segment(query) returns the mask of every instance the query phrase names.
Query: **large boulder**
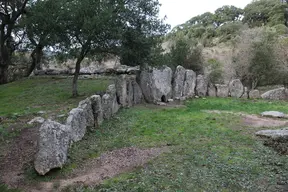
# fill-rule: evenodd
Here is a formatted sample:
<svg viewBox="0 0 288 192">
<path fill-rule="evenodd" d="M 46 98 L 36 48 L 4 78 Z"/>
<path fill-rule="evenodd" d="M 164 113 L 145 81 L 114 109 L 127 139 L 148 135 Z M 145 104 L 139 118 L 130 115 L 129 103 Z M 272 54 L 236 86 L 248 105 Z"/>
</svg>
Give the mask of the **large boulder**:
<svg viewBox="0 0 288 192">
<path fill-rule="evenodd" d="M 217 95 L 217 90 L 215 85 L 211 83 L 209 83 L 208 86 L 208 96 L 212 97 L 216 97 Z"/>
<path fill-rule="evenodd" d="M 143 95 L 146 101 L 150 103 L 155 103 L 163 101 L 167 102 L 172 96 L 172 84 L 171 86 L 172 78 L 172 71 L 170 67 L 164 66 L 164 67 L 157 69 L 155 68 L 147 70 L 141 72 L 140 77 L 140 86 L 142 90 Z"/>
<path fill-rule="evenodd" d="M 117 77 L 115 81 L 116 91 L 118 99 L 119 104 L 124 107 L 128 106 L 127 105 L 127 75 L 121 75 Z"/>
<path fill-rule="evenodd" d="M 143 96 L 142 91 L 139 85 L 136 81 L 137 80 L 133 81 L 132 80 L 133 92 L 133 103 L 136 104 L 140 104 L 142 102 Z"/>
<path fill-rule="evenodd" d="M 206 79 L 203 75 L 198 75 L 196 79 L 196 94 L 201 97 L 203 97 L 207 96 L 208 87 L 208 83 Z"/>
<path fill-rule="evenodd" d="M 184 87 L 184 91 L 183 96 L 187 97 L 190 98 L 188 97 L 193 97 L 195 95 L 196 79 L 197 78 L 196 73 L 192 70 L 186 70 L 185 76 Z"/>
<path fill-rule="evenodd" d="M 134 81 L 133 77 L 129 76 L 127 79 L 126 83 L 127 85 L 126 84 L 127 91 L 127 95 L 126 99 L 127 105 L 128 107 L 132 107 L 133 105 L 134 93 L 133 86 L 132 82 Z"/>
<path fill-rule="evenodd" d="M 280 88 L 272 90 L 271 90 L 261 95 L 261 98 L 265 99 L 274 100 L 287 100 L 288 98 L 288 90 L 284 88 Z"/>
<path fill-rule="evenodd" d="M 94 125 L 95 127 L 99 127 L 103 122 L 103 116 L 102 103 L 101 96 L 99 95 L 95 95 L 91 96 L 92 107 L 94 118 Z"/>
<path fill-rule="evenodd" d="M 266 112 L 262 112 L 261 115 L 261 116 L 266 117 L 281 118 L 285 118 L 286 116 L 284 113 L 276 111 L 264 111 Z"/>
<path fill-rule="evenodd" d="M 283 141 L 281 142 L 285 141 L 288 142 L 288 131 L 287 129 L 284 129 L 280 130 L 265 130 L 257 132 L 256 135 L 262 137 L 278 141 Z"/>
<path fill-rule="evenodd" d="M 120 107 L 117 101 L 116 91 L 116 87 L 115 84 L 111 84 L 113 85 L 109 85 L 106 91 L 106 93 L 110 95 L 111 99 L 111 109 L 112 115 L 118 112 L 118 111 Z"/>
<path fill-rule="evenodd" d="M 229 89 L 231 97 L 237 98 L 241 98 L 244 93 L 244 87 L 242 83 L 239 79 L 235 79 L 237 80 L 232 80 L 229 84 Z"/>
<path fill-rule="evenodd" d="M 251 90 L 249 93 L 249 98 L 253 99 L 257 99 L 260 98 L 260 94 L 259 90 Z"/>
<path fill-rule="evenodd" d="M 108 94 L 104 94 L 102 97 L 102 101 L 103 117 L 105 119 L 110 119 L 112 116 L 112 99 L 111 99 L 112 97 Z"/>
<path fill-rule="evenodd" d="M 225 98 L 229 96 L 229 87 L 228 85 L 220 84 L 216 84 L 215 87 L 216 85 L 217 93 L 217 97 L 220 97 Z"/>
<path fill-rule="evenodd" d="M 181 66 L 177 66 L 176 70 L 174 74 L 173 85 L 173 96 L 174 100 L 175 98 L 179 98 L 183 96 L 184 92 L 184 85 L 186 70 Z"/>
<path fill-rule="evenodd" d="M 41 126 L 39 131 L 40 131 L 38 143 L 38 152 L 36 153 L 36 157 L 34 163 L 35 170 L 41 175 L 44 175 L 54 168 L 62 168 L 65 163 L 66 163 L 68 150 L 70 143 L 70 131 L 69 127 L 53 121 L 47 120 Z"/>
</svg>

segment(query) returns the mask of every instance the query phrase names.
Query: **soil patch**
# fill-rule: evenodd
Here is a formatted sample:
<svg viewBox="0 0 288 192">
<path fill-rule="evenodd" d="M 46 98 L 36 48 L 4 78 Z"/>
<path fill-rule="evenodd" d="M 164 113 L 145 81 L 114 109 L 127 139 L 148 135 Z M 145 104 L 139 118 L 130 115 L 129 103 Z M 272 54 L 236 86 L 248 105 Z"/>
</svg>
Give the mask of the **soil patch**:
<svg viewBox="0 0 288 192">
<path fill-rule="evenodd" d="M 60 191 L 65 188 L 69 186 L 77 185 L 81 184 L 87 186 L 94 186 L 99 184 L 106 179 L 111 178 L 120 174 L 131 170 L 137 167 L 142 166 L 152 159 L 156 157 L 165 152 L 169 152 L 170 151 L 168 147 L 160 148 L 144 149 L 144 150 L 132 147 L 133 148 L 125 148 L 109 152 L 102 154 L 99 158 L 93 159 L 88 161 L 78 168 L 74 170 L 70 177 L 66 179 L 56 180 L 49 182 L 43 182 L 38 185 L 36 189 L 31 189 L 28 191 L 37 192 L 45 192 Z"/>
<path fill-rule="evenodd" d="M 205 110 L 203 111 L 208 113 L 223 114 L 230 114 L 237 115 L 242 117 L 241 122 L 243 125 L 256 128 L 261 128 L 282 127 L 288 126 L 288 121 L 286 120 L 282 120 L 275 118 L 269 118 L 263 117 L 256 115 L 251 115 L 239 112 L 224 111 L 214 110 Z"/>
<path fill-rule="evenodd" d="M 24 180 L 24 173 L 25 165 L 29 165 L 33 161 L 37 148 L 38 130 L 38 126 L 31 128 L 26 128 L 21 130 L 19 136 L 14 138 L 8 143 L 2 143 L 1 149 L 0 172 L 1 173 L 0 177 L 0 181 L 12 188 L 17 188 L 23 184 Z"/>
</svg>

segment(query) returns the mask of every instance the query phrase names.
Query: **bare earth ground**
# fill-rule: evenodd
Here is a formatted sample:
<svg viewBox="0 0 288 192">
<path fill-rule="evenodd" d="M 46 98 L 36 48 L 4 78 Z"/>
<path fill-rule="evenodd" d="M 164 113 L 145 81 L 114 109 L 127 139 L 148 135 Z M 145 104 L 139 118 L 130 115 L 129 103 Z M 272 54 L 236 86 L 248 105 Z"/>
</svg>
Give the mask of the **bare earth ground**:
<svg viewBox="0 0 288 192">
<path fill-rule="evenodd" d="M 211 113 L 222 114 L 220 113 L 233 114 L 238 115 L 242 117 L 241 122 L 243 125 L 256 128 L 266 128 L 277 127 L 281 127 L 288 126 L 288 120 L 282 120 L 274 118 L 267 118 L 256 115 L 251 115 L 243 113 L 235 113 L 228 111 L 210 110 L 206 110 L 203 112 Z"/>
<path fill-rule="evenodd" d="M 142 166 L 150 160 L 162 154 L 162 153 L 171 151 L 167 147 L 161 148 L 143 149 L 133 148 L 125 148 L 109 152 L 102 154 L 99 158 L 91 159 L 83 164 L 82 166 L 75 169 L 68 178 L 62 179 L 56 179 L 49 182 L 43 182 L 36 186 L 28 186 L 25 184 L 24 171 L 26 165 L 30 165 L 34 158 L 35 153 L 37 149 L 37 142 L 39 125 L 31 128 L 22 129 L 19 136 L 15 137 L 11 142 L 0 147 L 1 151 L 0 172 L 1 173 L 0 182 L 3 182 L 9 186 L 15 188 L 21 188 L 27 191 L 32 191 L 36 192 L 41 191 L 47 192 L 52 191 L 57 191 L 69 186 L 77 184 L 90 185 L 98 185 L 106 179 L 111 178 L 120 174 L 131 170 L 137 167 Z M 288 126 L 288 120 L 284 120 L 265 118 L 255 115 L 250 115 L 242 113 L 236 113 L 225 111 L 210 110 L 204 112 L 211 113 L 218 113 L 216 114 L 226 113 L 240 115 L 242 119 L 240 123 L 243 125 L 256 128 L 269 127 L 281 127 Z M 186 107 L 181 103 L 176 103 L 165 106 L 143 105 L 143 107 L 160 109 Z"/>
<path fill-rule="evenodd" d="M 68 179 L 57 180 L 50 182 L 44 182 L 39 184 L 36 189 L 30 189 L 31 192 L 45 192 L 60 191 L 64 188 L 70 186 L 82 184 L 86 186 L 94 186 L 99 184 L 106 179 L 111 178 L 120 174 L 131 170 L 137 167 L 145 165 L 148 161 L 158 156 L 164 152 L 169 152 L 169 148 L 165 147 L 163 148 L 142 149 L 134 148 L 125 148 L 102 154 L 99 158 L 94 159 L 90 160 L 85 163 L 80 167 L 73 171 L 72 175 Z"/>
</svg>

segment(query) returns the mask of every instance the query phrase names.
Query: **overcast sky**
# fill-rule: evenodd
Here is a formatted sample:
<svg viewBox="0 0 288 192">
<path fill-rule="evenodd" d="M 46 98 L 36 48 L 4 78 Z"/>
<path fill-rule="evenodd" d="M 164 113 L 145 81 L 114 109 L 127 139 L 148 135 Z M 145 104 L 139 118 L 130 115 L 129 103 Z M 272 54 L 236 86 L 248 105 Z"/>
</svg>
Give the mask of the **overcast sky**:
<svg viewBox="0 0 288 192">
<path fill-rule="evenodd" d="M 223 6 L 224 5 L 233 5 L 240 8 L 243 8 L 253 0 L 159 0 L 159 1 L 162 5 L 160 9 L 160 15 L 162 19 L 166 14 L 167 17 L 166 22 L 171 25 L 172 28 L 187 21 L 188 20 L 193 17 L 206 12 L 209 11 L 209 12 L 213 12 L 218 8 Z"/>
</svg>

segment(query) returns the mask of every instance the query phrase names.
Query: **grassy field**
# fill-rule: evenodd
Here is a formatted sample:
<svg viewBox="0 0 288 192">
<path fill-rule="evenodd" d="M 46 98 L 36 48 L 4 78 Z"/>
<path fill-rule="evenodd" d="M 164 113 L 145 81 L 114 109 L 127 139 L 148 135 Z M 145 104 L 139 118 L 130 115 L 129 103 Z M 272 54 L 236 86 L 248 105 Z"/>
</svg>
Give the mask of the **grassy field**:
<svg viewBox="0 0 288 192">
<path fill-rule="evenodd" d="M 167 108 L 147 107 L 143 105 L 137 106 L 130 109 L 123 109 L 110 121 L 105 123 L 98 129 L 88 133 L 82 141 L 74 144 L 69 152 L 69 162 L 63 169 L 45 177 L 39 177 L 32 168 L 25 171 L 27 182 L 51 181 L 55 178 L 64 178 L 85 162 L 97 157 L 104 152 L 125 147 L 134 147 L 145 148 L 169 146 L 171 153 L 166 153 L 151 161 L 144 167 L 140 167 L 135 170 L 107 180 L 99 186 L 80 186 L 65 189 L 66 191 L 89 192 L 107 192 L 132 191 L 139 192 L 143 191 L 160 192 L 191 192 L 206 191 L 210 192 L 267 191 L 279 191 L 278 185 L 288 185 L 288 163 L 287 156 L 281 156 L 272 149 L 264 146 L 262 141 L 253 135 L 260 128 L 253 128 L 242 125 L 240 116 L 232 114 L 209 114 L 202 110 L 221 110 L 254 114 L 269 110 L 277 110 L 288 113 L 288 102 L 273 102 L 258 100 L 243 100 L 215 98 L 189 100 L 185 103 L 186 107 L 177 109 Z M 77 105 L 80 100 L 96 91 L 105 89 L 110 81 L 96 80 L 84 80 L 79 82 L 81 97 L 77 98 L 71 98 L 71 82 L 67 79 L 41 79 L 37 80 L 25 80 L 5 85 L 0 87 L 0 115 L 14 121 L 22 117 L 12 117 L 16 114 L 20 116 L 30 116 L 41 110 L 59 114 Z M 5 186 L 0 186 L 0 190 L 5 190 Z"/>
<path fill-rule="evenodd" d="M 288 113 L 288 103 L 281 102 L 253 101 L 229 99 L 211 98 L 193 100 L 186 103 L 187 108 L 177 109 L 153 109 L 140 106 L 130 109 L 124 109 L 111 121 L 104 124 L 100 129 L 88 134 L 84 140 L 74 145 L 70 152 L 70 163 L 61 171 L 44 179 L 51 179 L 56 176 L 68 174 L 79 165 L 92 158 L 98 157 L 101 153 L 118 148 L 135 146 L 141 148 L 170 146 L 172 153 L 165 154 L 152 161 L 144 168 L 140 168 L 130 173 L 122 174 L 115 178 L 111 179 L 96 187 L 85 187 L 69 188 L 65 191 L 83 191 L 87 192 L 106 191 L 138 191 L 165 191 L 190 192 L 207 191 L 211 192 L 222 191 L 252 191 L 278 191 L 276 184 L 287 184 L 288 176 L 288 163 L 287 156 L 281 156 L 271 149 L 263 145 L 262 141 L 255 138 L 254 133 L 259 129 L 243 126 L 240 122 L 240 117 L 232 114 L 209 114 L 202 111 L 212 109 L 251 113 L 257 114 L 266 110 L 278 110 Z M 43 179 L 30 173 L 30 179 L 38 181 Z"/>
<path fill-rule="evenodd" d="M 72 79 L 64 79 L 40 78 L 38 79 L 26 79 L 0 86 L 0 117 L 2 117 L 2 122 L 0 122 L 0 141 L 10 137 L 17 136 L 19 131 L 18 127 L 28 128 L 27 122 L 36 116 L 42 116 L 46 118 L 56 115 L 67 114 L 70 110 L 78 105 L 78 102 L 94 94 L 98 91 L 104 91 L 111 82 L 110 80 L 101 79 L 95 80 L 79 80 L 78 84 L 80 97 L 72 98 Z M 36 114 L 40 111 L 44 111 L 46 114 Z"/>
<path fill-rule="evenodd" d="M 25 115 L 29 114 L 43 110 L 56 111 L 64 106 L 67 106 L 67 108 L 72 105 L 74 106 L 77 105 L 77 102 L 86 97 L 93 94 L 97 91 L 101 91 L 106 90 L 109 82 L 110 81 L 101 79 L 99 80 L 79 80 L 79 92 L 82 96 L 75 98 L 71 98 L 72 92 L 72 79 L 53 79 L 48 78 L 44 79 L 27 79 L 18 81 L 4 85 L 0 85 L 0 116 L 12 116 L 16 114 L 19 115 Z"/>
</svg>

